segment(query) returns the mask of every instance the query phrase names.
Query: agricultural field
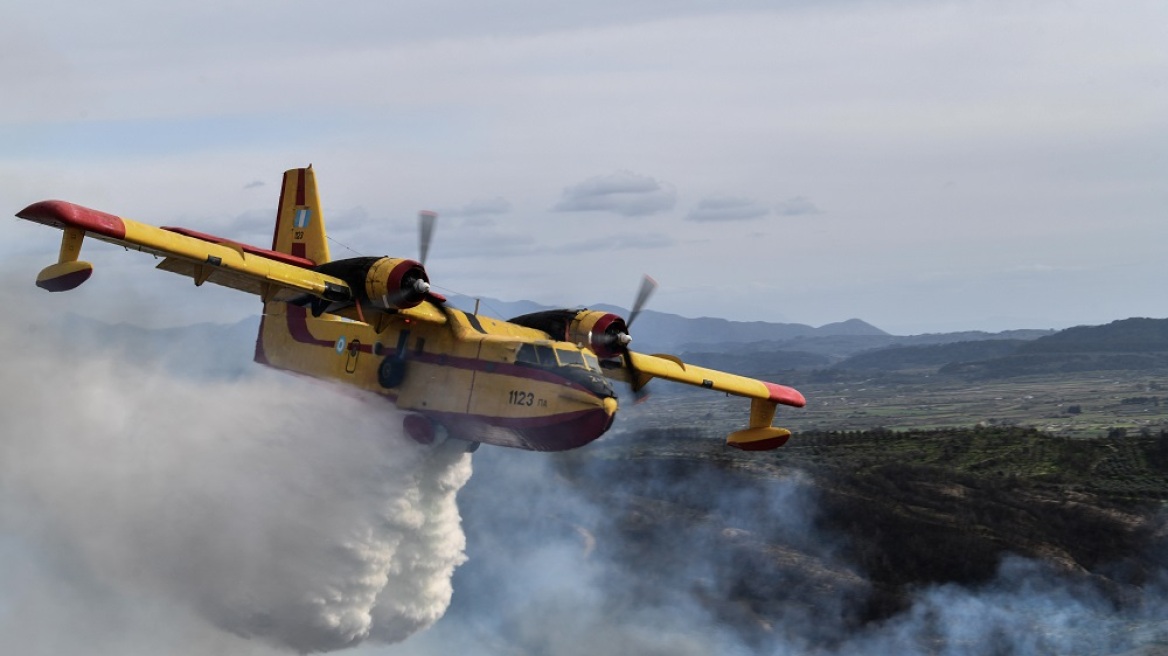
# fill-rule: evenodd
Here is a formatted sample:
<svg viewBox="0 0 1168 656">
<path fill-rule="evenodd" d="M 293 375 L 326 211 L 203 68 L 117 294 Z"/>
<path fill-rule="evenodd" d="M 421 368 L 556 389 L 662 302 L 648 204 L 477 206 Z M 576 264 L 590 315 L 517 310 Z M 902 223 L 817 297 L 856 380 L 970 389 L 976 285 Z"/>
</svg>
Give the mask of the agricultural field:
<svg viewBox="0 0 1168 656">
<path fill-rule="evenodd" d="M 907 374 L 832 382 L 793 382 L 809 400 L 804 409 L 781 408 L 776 423 L 795 432 L 868 430 L 878 428 L 901 431 L 984 426 L 1030 427 L 1051 435 L 1073 437 L 1098 437 L 1119 434 L 1155 434 L 1168 429 L 1168 371 L 1120 371 L 1036 376 L 973 381 L 931 373 Z M 701 391 L 667 389 L 666 383 L 652 383 L 653 395 L 645 404 L 622 406 L 622 418 L 631 426 L 654 428 L 699 425 L 712 434 L 723 434 L 742 427 L 749 410 L 749 401 Z"/>
</svg>

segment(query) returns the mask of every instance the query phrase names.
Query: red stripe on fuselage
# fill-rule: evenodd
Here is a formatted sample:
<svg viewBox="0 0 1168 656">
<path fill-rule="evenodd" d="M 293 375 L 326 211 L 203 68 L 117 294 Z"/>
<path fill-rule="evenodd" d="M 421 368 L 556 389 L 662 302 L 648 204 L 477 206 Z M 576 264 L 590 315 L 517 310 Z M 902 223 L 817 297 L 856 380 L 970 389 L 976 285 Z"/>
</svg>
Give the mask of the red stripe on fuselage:
<svg viewBox="0 0 1168 656">
<path fill-rule="evenodd" d="M 307 325 L 307 311 L 305 308 L 293 305 L 286 305 L 287 324 L 289 332 L 293 339 L 300 343 L 322 346 L 333 348 L 336 344 L 332 341 L 317 339 L 312 334 Z"/>
<path fill-rule="evenodd" d="M 609 429 L 614 418 L 601 407 L 536 417 L 498 417 L 461 413 L 414 410 L 447 427 L 451 434 L 462 439 L 500 446 L 540 451 L 561 451 L 577 448 L 596 440 Z M 518 365 L 425 353 L 409 355 L 408 360 L 495 373 L 545 382 L 561 384 L 587 392 L 583 387 L 551 372 Z M 311 346 L 334 348 L 336 342 L 315 338 L 308 324 L 308 312 L 300 306 L 286 305 L 288 332 L 296 342 Z M 370 390 L 391 402 L 398 397 L 392 390 Z M 301 375 L 306 373 L 271 364 L 264 357 L 263 364 Z M 373 344 L 360 344 L 357 349 L 366 353 L 372 352 Z M 384 357 L 394 357 L 397 351 L 393 348 L 384 348 Z M 257 344 L 257 362 L 262 355 L 262 344 Z"/>
<path fill-rule="evenodd" d="M 564 385 L 576 390 L 592 394 L 588 389 L 551 371 L 532 368 L 527 366 L 431 353 L 410 353 L 407 360 L 452 367 L 479 372 L 493 373 L 537 381 Z M 337 342 L 316 338 L 312 333 L 308 325 L 308 313 L 305 308 L 293 305 L 287 305 L 286 315 L 289 334 L 298 343 L 334 349 Z M 372 353 L 373 345 L 361 343 L 357 348 L 364 353 Z M 396 348 L 384 347 L 383 354 L 387 357 L 394 357 L 397 352 Z"/>
</svg>

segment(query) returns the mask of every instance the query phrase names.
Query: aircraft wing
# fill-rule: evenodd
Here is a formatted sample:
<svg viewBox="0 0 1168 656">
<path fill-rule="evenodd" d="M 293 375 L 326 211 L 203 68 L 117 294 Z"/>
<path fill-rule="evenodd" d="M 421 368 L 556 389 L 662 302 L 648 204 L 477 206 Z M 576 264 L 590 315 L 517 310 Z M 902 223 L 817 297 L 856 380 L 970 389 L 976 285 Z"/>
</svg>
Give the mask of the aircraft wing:
<svg viewBox="0 0 1168 656">
<path fill-rule="evenodd" d="M 747 450 L 769 450 L 785 444 L 791 434 L 789 430 L 771 426 L 778 404 L 801 408 L 807 403 L 800 392 L 790 387 L 689 364 L 672 355 L 661 354 L 649 355 L 628 351 L 621 357 L 627 357 L 630 365 L 607 369 L 608 376 L 630 382 L 635 390 L 640 390 L 650 379 L 659 378 L 751 399 L 749 428 L 731 433 L 727 438 L 728 445 Z"/>
<path fill-rule="evenodd" d="M 308 259 L 252 246 L 182 228 L 157 227 L 59 200 L 35 202 L 15 215 L 27 220 L 62 229 L 64 233 L 59 262 L 43 270 L 37 278 L 37 285 L 50 291 L 66 291 L 83 283 L 92 272 L 92 265 L 77 260 L 82 240 L 87 236 L 164 258 L 157 268 L 193 278 L 197 286 L 209 282 L 259 295 L 266 300 L 295 301 L 307 294 L 329 302 L 345 302 L 354 297 L 349 287 L 342 279 L 312 271 L 315 263 Z"/>
<path fill-rule="evenodd" d="M 762 400 L 795 407 L 804 407 L 805 399 L 802 394 L 793 388 L 729 373 L 688 364 L 673 356 L 664 354 L 648 355 L 629 351 L 629 355 L 633 366 L 639 375 L 635 385 L 639 388 L 651 378 L 663 378 L 671 381 L 723 392 L 736 396 Z"/>
</svg>

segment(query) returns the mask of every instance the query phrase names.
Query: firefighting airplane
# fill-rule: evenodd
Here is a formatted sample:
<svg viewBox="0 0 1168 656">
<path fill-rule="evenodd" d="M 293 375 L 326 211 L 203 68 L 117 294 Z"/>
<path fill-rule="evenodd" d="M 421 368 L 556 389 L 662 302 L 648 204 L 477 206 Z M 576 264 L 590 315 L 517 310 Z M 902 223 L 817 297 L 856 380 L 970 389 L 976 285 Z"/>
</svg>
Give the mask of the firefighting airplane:
<svg viewBox="0 0 1168 656">
<path fill-rule="evenodd" d="M 254 359 L 268 366 L 350 384 L 384 397 L 404 411 L 403 427 L 413 439 L 425 445 L 449 437 L 465 440 L 470 451 L 482 443 L 539 451 L 573 450 L 598 438 L 611 426 L 619 403 L 608 379 L 623 381 L 639 394 L 650 379 L 661 378 L 751 399 L 748 427 L 728 434 L 727 444 L 745 450 L 768 450 L 784 445 L 792 433 L 771 425 L 778 405 L 804 407 L 804 396 L 792 388 L 687 364 L 673 356 L 631 352 L 629 328 L 656 284 L 646 277 L 628 320 L 608 312 L 566 309 L 538 312 L 503 321 L 455 309 L 432 289 L 424 265 L 436 214 L 421 212 L 420 261 L 395 257 L 331 258 L 312 165 L 285 172 L 271 250 L 183 228 L 156 227 L 63 201 L 45 200 L 24 208 L 15 216 L 63 230 L 59 261 L 39 272 L 36 285 L 53 293 L 73 289 L 89 279 L 93 266 L 77 259 L 85 236 L 163 257 L 157 268 L 192 278 L 196 286 L 210 282 L 260 296 L 265 304 Z"/>
</svg>

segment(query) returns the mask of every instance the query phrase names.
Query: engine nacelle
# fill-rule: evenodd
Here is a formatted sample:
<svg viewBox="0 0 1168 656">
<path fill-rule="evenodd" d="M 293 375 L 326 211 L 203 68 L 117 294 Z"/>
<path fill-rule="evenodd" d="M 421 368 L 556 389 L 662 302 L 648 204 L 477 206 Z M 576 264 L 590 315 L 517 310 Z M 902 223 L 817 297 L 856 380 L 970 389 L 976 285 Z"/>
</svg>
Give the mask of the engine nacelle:
<svg viewBox="0 0 1168 656">
<path fill-rule="evenodd" d="M 410 259 L 386 257 L 361 257 L 332 261 L 315 267 L 315 271 L 340 278 L 345 281 L 355 295 L 377 307 L 385 309 L 407 309 L 419 305 L 426 297 L 430 288 L 427 273 L 420 263 Z"/>
<path fill-rule="evenodd" d="M 388 309 L 405 309 L 415 307 L 425 299 L 430 288 L 428 276 L 424 268 L 419 262 L 408 259 L 384 257 L 376 260 L 369 266 L 365 276 L 364 287 L 367 298 L 375 305 Z"/>
<path fill-rule="evenodd" d="M 600 358 L 608 358 L 620 355 L 630 340 L 625 320 L 619 315 L 597 311 L 579 311 L 570 323 L 568 329 L 569 341 L 587 346 Z"/>
</svg>

